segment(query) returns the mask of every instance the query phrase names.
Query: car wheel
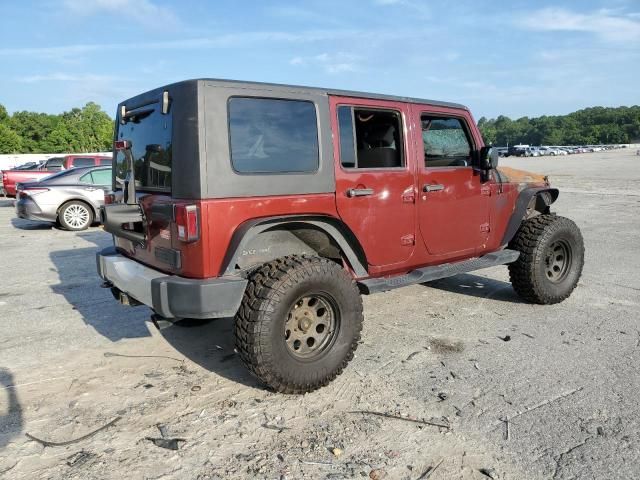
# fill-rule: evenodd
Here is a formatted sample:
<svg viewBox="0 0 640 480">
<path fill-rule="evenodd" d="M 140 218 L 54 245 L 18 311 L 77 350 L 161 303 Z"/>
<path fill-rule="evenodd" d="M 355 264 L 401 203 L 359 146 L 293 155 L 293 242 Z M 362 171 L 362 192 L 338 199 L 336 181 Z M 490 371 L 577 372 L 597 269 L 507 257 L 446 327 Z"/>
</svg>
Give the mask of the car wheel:
<svg viewBox="0 0 640 480">
<path fill-rule="evenodd" d="M 72 201 L 63 205 L 59 210 L 58 219 L 62 227 L 67 230 L 76 231 L 85 230 L 92 224 L 94 217 L 91 207 L 85 203 L 80 201 Z"/>
<path fill-rule="evenodd" d="M 362 301 L 356 284 L 349 274 L 337 264 L 324 258 L 303 256 L 288 256 L 265 264 L 250 276 L 243 300 L 235 319 L 236 347 L 243 361 L 254 376 L 270 388 L 278 392 L 299 394 L 312 391 L 326 385 L 338 376 L 353 357 L 359 340 L 363 321 Z"/>
<path fill-rule="evenodd" d="M 554 215 L 540 215 L 523 222 L 514 239 L 510 242 L 509 248 L 520 251 L 519 259 L 509 265 L 510 279 L 514 289 L 522 298 L 532 303 L 543 304 L 553 304 L 561 302 L 569 296 L 575 288 L 581 275 L 584 262 L 584 245 L 582 235 L 576 224 L 569 219 Z"/>
</svg>

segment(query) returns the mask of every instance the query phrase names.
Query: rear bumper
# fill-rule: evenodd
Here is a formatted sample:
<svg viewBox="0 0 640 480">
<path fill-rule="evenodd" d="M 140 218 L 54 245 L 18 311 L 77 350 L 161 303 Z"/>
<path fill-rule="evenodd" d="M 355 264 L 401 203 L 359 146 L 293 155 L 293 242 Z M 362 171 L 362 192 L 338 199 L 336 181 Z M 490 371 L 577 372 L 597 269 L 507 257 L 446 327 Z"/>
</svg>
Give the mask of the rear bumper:
<svg viewBox="0 0 640 480">
<path fill-rule="evenodd" d="M 164 274 L 117 253 L 114 247 L 110 247 L 96 254 L 97 268 L 100 277 L 109 282 L 115 287 L 136 300 L 150 307 L 157 313 L 166 318 L 209 318 L 226 317 L 235 315 L 240 305 L 248 281 L 239 277 L 221 277 L 203 280 L 186 278 Z"/>
<path fill-rule="evenodd" d="M 22 198 L 15 201 L 16 214 L 19 218 L 42 221 L 55 222 L 57 218 L 57 214 L 56 207 L 52 206 L 46 206 L 46 208 L 42 208 L 32 199 L 28 198 L 24 199 Z"/>
</svg>

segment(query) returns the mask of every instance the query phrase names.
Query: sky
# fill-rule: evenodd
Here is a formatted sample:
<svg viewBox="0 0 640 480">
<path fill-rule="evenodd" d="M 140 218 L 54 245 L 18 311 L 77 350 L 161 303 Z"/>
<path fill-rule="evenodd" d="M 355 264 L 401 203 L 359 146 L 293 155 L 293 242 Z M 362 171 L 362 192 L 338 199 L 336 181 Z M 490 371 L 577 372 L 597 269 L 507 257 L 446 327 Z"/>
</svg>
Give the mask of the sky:
<svg viewBox="0 0 640 480">
<path fill-rule="evenodd" d="M 521 0 L 311 0 L 307 1 L 103 0 L 0 0 L 0 102 L 11 112 L 23 110 L 59 113 L 94 100 L 112 116 L 118 102 L 152 88 L 190 78 L 225 78 L 357 90 L 462 103 L 470 107 L 476 118 L 502 115 L 517 117 L 562 114 L 592 106 L 640 105 L 640 0 L 525 1 Z"/>
</svg>

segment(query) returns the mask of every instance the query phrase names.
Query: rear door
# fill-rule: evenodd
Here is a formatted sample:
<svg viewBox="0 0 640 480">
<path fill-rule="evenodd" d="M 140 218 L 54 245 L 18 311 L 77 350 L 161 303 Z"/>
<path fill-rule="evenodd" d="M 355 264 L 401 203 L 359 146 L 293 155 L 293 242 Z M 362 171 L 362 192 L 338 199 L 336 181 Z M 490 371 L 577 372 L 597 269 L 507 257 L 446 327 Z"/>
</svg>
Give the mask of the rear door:
<svg viewBox="0 0 640 480">
<path fill-rule="evenodd" d="M 87 185 L 83 186 L 85 196 L 96 206 L 100 206 L 104 204 L 104 195 L 106 191 L 111 189 L 112 177 L 112 173 L 111 169 L 105 169 L 98 169 L 87 173 L 80 178 L 80 182 Z"/>
<path fill-rule="evenodd" d="M 489 204 L 490 186 L 482 181 L 481 173 L 475 164 L 477 151 L 482 144 L 482 140 L 475 136 L 475 129 L 470 128 L 474 121 L 467 111 L 437 107 L 413 105 L 412 114 L 416 127 L 416 158 L 420 159 L 417 171 L 419 195 L 418 206 L 418 222 L 422 239 L 428 252 L 442 260 L 472 255 L 485 247 L 489 233 Z"/>
<path fill-rule="evenodd" d="M 409 112 L 406 103 L 377 100 L 364 100 L 330 96 L 330 105 L 335 153 L 336 202 L 339 215 L 357 237 L 364 249 L 369 264 L 378 267 L 404 263 L 412 254 L 415 247 L 415 179 L 410 159 L 406 125 Z"/>
</svg>

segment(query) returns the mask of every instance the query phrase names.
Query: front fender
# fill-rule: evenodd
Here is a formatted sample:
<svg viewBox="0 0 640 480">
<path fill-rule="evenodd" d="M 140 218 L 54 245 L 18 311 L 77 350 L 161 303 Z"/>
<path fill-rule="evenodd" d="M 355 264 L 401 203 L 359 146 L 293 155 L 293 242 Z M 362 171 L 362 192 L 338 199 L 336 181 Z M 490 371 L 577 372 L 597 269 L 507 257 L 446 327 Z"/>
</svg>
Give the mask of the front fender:
<svg viewBox="0 0 640 480">
<path fill-rule="evenodd" d="M 515 235 L 527 214 L 527 209 L 531 206 L 541 213 L 548 213 L 549 206 L 556 201 L 559 195 L 559 190 L 555 188 L 545 187 L 530 187 L 524 189 L 520 192 L 516 201 L 514 209 L 509 221 L 501 242 L 502 246 L 507 245 Z"/>
</svg>

